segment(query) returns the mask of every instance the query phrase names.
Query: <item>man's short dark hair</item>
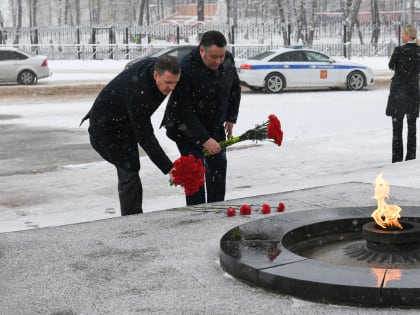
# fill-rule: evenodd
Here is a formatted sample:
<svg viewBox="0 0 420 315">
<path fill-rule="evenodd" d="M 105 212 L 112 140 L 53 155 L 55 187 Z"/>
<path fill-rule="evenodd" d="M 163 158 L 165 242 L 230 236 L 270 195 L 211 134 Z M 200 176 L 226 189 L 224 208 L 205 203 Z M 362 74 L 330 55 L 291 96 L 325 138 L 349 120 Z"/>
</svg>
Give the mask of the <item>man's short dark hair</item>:
<svg viewBox="0 0 420 315">
<path fill-rule="evenodd" d="M 205 48 L 206 50 L 212 46 L 215 45 L 220 48 L 226 47 L 227 43 L 227 41 L 224 35 L 220 32 L 215 30 L 210 30 L 212 31 L 208 31 L 203 34 L 199 45 Z"/>
<path fill-rule="evenodd" d="M 166 71 L 170 72 L 173 74 L 178 74 L 182 71 L 181 70 L 178 60 L 175 57 L 167 55 L 163 55 L 163 56 L 158 57 L 155 63 L 154 70 L 160 75 L 161 75 Z"/>
</svg>

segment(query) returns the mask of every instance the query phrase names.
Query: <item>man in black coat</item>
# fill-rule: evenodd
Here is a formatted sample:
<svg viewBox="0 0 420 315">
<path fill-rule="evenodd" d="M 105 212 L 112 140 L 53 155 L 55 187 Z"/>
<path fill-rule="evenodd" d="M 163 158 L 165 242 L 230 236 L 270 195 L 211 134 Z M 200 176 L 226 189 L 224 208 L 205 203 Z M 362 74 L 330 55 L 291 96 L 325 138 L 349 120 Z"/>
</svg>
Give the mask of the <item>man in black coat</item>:
<svg viewBox="0 0 420 315">
<path fill-rule="evenodd" d="M 223 34 L 217 31 L 209 31 L 204 33 L 198 46 L 182 59 L 181 64 L 182 73 L 181 78 L 176 88 L 173 92 L 168 102 L 163 123 L 167 130 L 168 137 L 175 141 L 181 155 L 193 155 L 197 158 L 203 159 L 206 170 L 206 182 L 207 202 L 224 201 L 227 163 L 225 150 L 218 143 L 232 136 L 233 126 L 237 119 L 241 95 L 240 83 L 236 70 L 233 57 L 226 49 L 227 41 Z M 205 191 L 203 186 L 196 194 L 186 197 L 187 205 L 206 203 Z M 203 149 L 207 150 L 211 156 L 203 156 Z"/>
<path fill-rule="evenodd" d="M 175 87 L 180 78 L 180 67 L 178 61 L 172 56 L 163 56 L 158 58 L 149 58 L 138 61 L 120 73 L 101 91 L 87 115 L 83 118 L 82 122 L 86 119 L 90 120 L 89 132 L 91 145 L 107 161 L 116 166 L 118 179 L 118 190 L 121 209 L 121 216 L 142 213 L 142 187 L 139 175 L 140 166 L 138 146 L 139 144 L 151 160 L 164 174 L 168 174 L 174 166 L 163 150 L 155 136 L 151 120 L 152 115 L 166 97 Z"/>
<path fill-rule="evenodd" d="M 420 48 L 417 42 L 417 32 L 414 26 L 408 25 L 403 28 L 401 36 L 403 45 L 395 48 L 388 64 L 390 69 L 395 71 L 392 78 L 386 110 L 386 115 L 392 117 L 393 132 L 392 149 L 392 162 L 399 162 L 403 160 L 403 141 L 402 136 L 404 116 L 407 116 L 407 150 L 405 160 L 411 160 L 416 158 L 416 121 L 419 115 L 419 106 L 420 102 L 419 91 L 420 57 Z"/>
</svg>

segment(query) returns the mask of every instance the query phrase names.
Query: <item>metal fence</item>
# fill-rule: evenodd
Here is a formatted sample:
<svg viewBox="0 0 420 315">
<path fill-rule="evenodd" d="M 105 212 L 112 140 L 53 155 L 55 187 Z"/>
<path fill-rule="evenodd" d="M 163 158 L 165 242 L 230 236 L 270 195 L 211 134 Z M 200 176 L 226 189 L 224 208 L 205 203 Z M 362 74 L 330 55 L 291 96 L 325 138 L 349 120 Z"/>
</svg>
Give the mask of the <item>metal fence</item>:
<svg viewBox="0 0 420 315">
<path fill-rule="evenodd" d="M 131 44 L 127 45 L 123 44 L 76 44 L 56 45 L 52 44 L 48 45 L 23 45 L 14 45 L 25 51 L 40 55 L 45 55 L 51 60 L 88 60 L 95 59 L 100 60 L 109 59 L 120 60 L 124 59 L 129 60 L 146 56 L 159 50 L 176 44 L 167 45 L 157 44 Z M 314 44 L 312 48 L 320 51 L 332 57 L 366 57 L 385 56 L 389 57 L 396 44 L 390 43 L 378 44 L 376 48 L 370 44 L 358 44 L 344 45 L 337 43 L 323 44 Z M 228 49 L 238 59 L 246 59 L 267 50 L 280 48 L 283 45 L 265 44 L 229 44 Z"/>
<path fill-rule="evenodd" d="M 40 28 L 0 28 L 0 45 L 17 47 L 38 54 L 47 55 L 51 60 L 64 59 L 131 59 L 148 55 L 162 48 L 179 44 L 197 44 L 202 33 L 211 29 L 219 30 L 228 37 L 229 48 L 234 54 L 236 58 L 246 58 L 268 49 L 273 49 L 281 47 L 288 41 L 294 44 L 304 44 L 301 38 L 305 38 L 306 30 L 295 30 L 289 25 L 278 23 L 253 23 L 239 24 L 236 28 L 225 24 L 196 23 L 184 25 L 120 26 L 87 26 L 73 27 L 69 26 Z M 398 41 L 400 29 L 399 24 L 389 24 L 381 26 L 381 34 L 379 42 L 376 46 L 370 43 L 370 38 L 373 31 L 372 25 L 366 24 L 353 31 L 353 40 L 348 43 L 343 43 L 343 26 L 341 22 L 330 21 L 321 23 L 315 27 L 314 38 L 310 47 L 324 52 L 332 56 L 388 56 Z"/>
</svg>

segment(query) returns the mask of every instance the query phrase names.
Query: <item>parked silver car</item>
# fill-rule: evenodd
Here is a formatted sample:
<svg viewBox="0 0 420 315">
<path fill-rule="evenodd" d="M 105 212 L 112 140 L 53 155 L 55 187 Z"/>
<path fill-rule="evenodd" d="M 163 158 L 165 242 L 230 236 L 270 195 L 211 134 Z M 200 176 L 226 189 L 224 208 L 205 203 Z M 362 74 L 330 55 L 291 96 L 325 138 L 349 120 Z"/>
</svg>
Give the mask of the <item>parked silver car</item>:
<svg viewBox="0 0 420 315">
<path fill-rule="evenodd" d="M 0 47 L 0 83 L 16 83 L 26 85 L 36 84 L 39 79 L 46 78 L 52 75 L 48 65 L 47 57 L 38 55 L 33 55 L 16 48 L 10 47 Z"/>
</svg>

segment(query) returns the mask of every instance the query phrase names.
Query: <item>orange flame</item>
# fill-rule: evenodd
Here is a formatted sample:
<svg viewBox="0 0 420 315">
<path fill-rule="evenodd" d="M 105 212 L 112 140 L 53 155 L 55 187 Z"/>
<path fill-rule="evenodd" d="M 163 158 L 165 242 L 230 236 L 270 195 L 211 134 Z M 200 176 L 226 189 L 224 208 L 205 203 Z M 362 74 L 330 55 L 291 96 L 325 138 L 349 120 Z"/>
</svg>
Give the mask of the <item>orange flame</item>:
<svg viewBox="0 0 420 315">
<path fill-rule="evenodd" d="M 377 200 L 378 207 L 371 215 L 374 219 L 376 223 L 384 229 L 389 228 L 395 227 L 403 229 L 402 225 L 397 221 L 400 217 L 401 208 L 399 206 L 386 204 L 385 198 L 389 198 L 390 185 L 383 178 L 381 172 L 377 177 L 374 183 L 375 189 L 375 194 L 373 198 Z"/>
</svg>

